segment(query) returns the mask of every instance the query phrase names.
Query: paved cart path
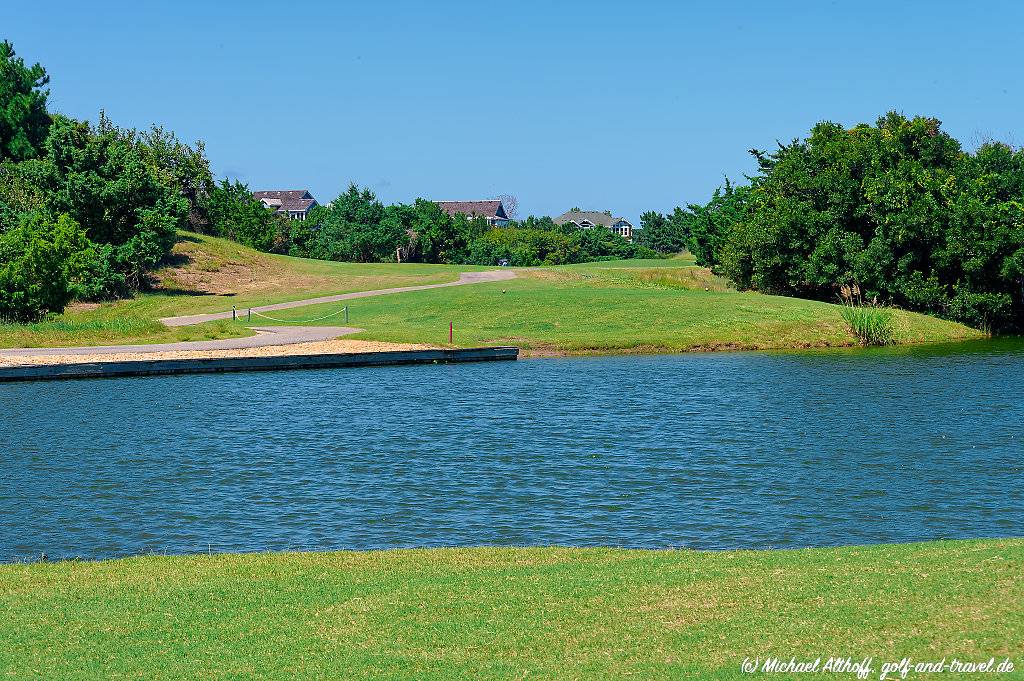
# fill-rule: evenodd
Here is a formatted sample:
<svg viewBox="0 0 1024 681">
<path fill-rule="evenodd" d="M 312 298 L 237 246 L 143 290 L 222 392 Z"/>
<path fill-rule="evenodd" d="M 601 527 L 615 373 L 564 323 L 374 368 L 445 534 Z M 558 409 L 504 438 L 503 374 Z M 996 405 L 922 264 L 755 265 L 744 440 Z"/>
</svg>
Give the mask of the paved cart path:
<svg viewBox="0 0 1024 681">
<path fill-rule="evenodd" d="M 382 295 L 487 282 L 501 281 L 516 278 L 515 272 L 510 270 L 496 270 L 492 271 L 472 272 L 462 273 L 457 281 L 444 283 L 364 291 L 332 295 L 268 305 L 252 307 L 252 312 L 265 312 L 354 299 Z M 160 319 L 166 326 L 183 326 L 197 324 L 209 321 L 232 318 L 233 311 L 172 317 Z M 237 311 L 237 315 L 245 315 L 250 308 L 246 307 Z"/>
</svg>

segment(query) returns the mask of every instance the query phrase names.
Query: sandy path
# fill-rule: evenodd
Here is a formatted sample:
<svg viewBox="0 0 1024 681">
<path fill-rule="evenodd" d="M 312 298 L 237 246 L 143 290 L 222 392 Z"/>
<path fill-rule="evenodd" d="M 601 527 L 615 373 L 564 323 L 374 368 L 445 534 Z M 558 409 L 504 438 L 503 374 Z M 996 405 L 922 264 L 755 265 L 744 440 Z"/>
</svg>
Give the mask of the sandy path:
<svg viewBox="0 0 1024 681">
<path fill-rule="evenodd" d="M 73 354 L 42 354 L 53 352 L 46 349 L 35 349 L 35 355 L 8 355 L 8 351 L 0 350 L 0 367 L 70 364 L 97 362 L 112 362 L 244 357 L 282 356 L 353 353 L 432 349 L 429 345 L 388 343 L 382 342 L 338 339 L 332 340 L 232 349 L 162 351 Z"/>
</svg>

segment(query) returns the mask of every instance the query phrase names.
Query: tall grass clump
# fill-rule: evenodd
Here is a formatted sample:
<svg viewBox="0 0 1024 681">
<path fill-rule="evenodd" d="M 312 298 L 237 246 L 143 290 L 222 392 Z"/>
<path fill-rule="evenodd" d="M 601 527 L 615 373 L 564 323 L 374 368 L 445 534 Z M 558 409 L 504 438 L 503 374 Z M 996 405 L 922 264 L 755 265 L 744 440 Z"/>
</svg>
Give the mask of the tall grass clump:
<svg viewBox="0 0 1024 681">
<path fill-rule="evenodd" d="M 841 314 L 853 333 L 863 346 L 881 346 L 895 343 L 894 313 L 892 309 L 878 305 L 877 298 L 869 303 L 864 303 L 859 285 L 855 283 L 851 285 L 844 285 L 840 288 L 839 295 L 843 303 Z"/>
<path fill-rule="evenodd" d="M 895 343 L 894 314 L 892 309 L 873 305 L 853 304 L 847 304 L 842 307 L 841 313 L 843 318 L 863 346 L 881 346 Z"/>
</svg>

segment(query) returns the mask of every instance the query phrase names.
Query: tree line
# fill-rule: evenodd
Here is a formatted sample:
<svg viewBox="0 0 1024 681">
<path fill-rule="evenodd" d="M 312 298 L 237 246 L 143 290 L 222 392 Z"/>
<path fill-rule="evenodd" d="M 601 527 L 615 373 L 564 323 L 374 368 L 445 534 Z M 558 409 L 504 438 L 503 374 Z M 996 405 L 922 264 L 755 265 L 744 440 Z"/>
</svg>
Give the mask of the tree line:
<svg viewBox="0 0 1024 681">
<path fill-rule="evenodd" d="M 211 224 L 212 233 L 228 237 L 260 250 L 316 259 L 358 262 L 411 262 L 494 265 L 504 261 L 513 266 L 555 265 L 605 259 L 658 256 L 652 250 L 635 245 L 607 229 L 582 230 L 574 226 L 558 226 L 548 217 L 529 217 L 500 228 L 490 227 L 483 217 L 470 217 L 460 213 L 451 216 L 433 202 L 422 198 L 411 204 L 384 205 L 372 191 L 353 184 L 326 206 L 314 206 L 304 220 L 267 220 L 268 210 L 232 211 L 246 219 L 214 220 Z M 226 188 L 239 206 L 253 201 L 245 186 L 237 184 Z"/>
<path fill-rule="evenodd" d="M 872 124 L 860 124 L 851 129 L 826 121 L 815 126 L 806 138 L 779 145 L 774 151 L 751 150 L 759 170 L 740 186 L 727 182 L 706 203 L 677 208 L 669 215 L 649 211 L 642 216 L 641 243 L 662 253 L 690 249 L 700 263 L 727 277 L 739 289 L 837 302 L 841 299 L 863 304 L 890 305 L 943 317 L 995 332 L 1020 332 L 1024 326 L 1024 151 L 999 142 L 985 142 L 973 151 L 966 150 L 931 117 L 907 117 L 892 111 Z"/>
<path fill-rule="evenodd" d="M 513 265 L 555 264 L 652 254 L 603 229 L 585 235 L 557 227 L 549 218 L 529 219 L 502 230 L 489 229 L 484 220 L 448 215 L 430 201 L 384 206 L 370 191 L 351 186 L 328 206 L 315 207 L 306 221 L 291 221 L 265 208 L 242 182 L 214 181 L 202 142 L 190 146 L 158 125 L 143 131 L 120 128 L 101 112 L 96 125 L 47 110 L 49 76 L 40 64 L 28 65 L 6 40 L 0 44 L 0 321 L 33 321 L 50 312 L 61 312 L 70 300 L 102 301 L 131 295 L 150 286 L 148 275 L 168 257 L 180 229 L 227 237 L 260 250 L 321 259 L 366 262 L 404 261 L 491 264 L 506 260 Z"/>
</svg>

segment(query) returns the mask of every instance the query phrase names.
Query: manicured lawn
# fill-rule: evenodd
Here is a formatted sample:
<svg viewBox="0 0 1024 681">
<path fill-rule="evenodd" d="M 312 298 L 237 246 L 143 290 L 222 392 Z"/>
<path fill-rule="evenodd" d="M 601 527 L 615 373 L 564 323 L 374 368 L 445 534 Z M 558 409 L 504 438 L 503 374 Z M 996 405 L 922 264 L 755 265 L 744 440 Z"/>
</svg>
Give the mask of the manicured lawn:
<svg viewBox="0 0 1024 681">
<path fill-rule="evenodd" d="M 0 674 L 13 678 L 493 678 L 761 678 L 738 672 L 744 657 L 874 656 L 876 680 L 881 662 L 909 657 L 913 660 L 1012 658 L 1018 673 L 996 678 L 1020 678 L 1024 663 L 1024 539 L 758 552 L 644 551 L 558 548 L 413 550 L 355 553 L 218 555 L 183 557 L 146 557 L 95 563 L 0 565 Z"/>
<path fill-rule="evenodd" d="M 730 291 L 722 280 L 699 268 L 670 264 L 677 261 L 654 261 L 657 265 L 623 262 L 520 271 L 518 280 L 424 291 L 350 301 L 350 324 L 367 330 L 354 337 L 388 341 L 447 344 L 449 321 L 455 324 L 455 344 L 461 346 L 513 344 L 534 352 L 667 352 L 700 349 L 757 349 L 844 346 L 855 342 L 836 306 L 819 302 Z M 981 337 L 980 333 L 954 323 L 912 313 L 897 314 L 897 338 L 902 342 L 940 342 Z M 291 309 L 276 316 L 290 320 L 312 319 L 330 313 L 337 304 Z"/>
</svg>

